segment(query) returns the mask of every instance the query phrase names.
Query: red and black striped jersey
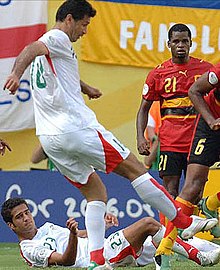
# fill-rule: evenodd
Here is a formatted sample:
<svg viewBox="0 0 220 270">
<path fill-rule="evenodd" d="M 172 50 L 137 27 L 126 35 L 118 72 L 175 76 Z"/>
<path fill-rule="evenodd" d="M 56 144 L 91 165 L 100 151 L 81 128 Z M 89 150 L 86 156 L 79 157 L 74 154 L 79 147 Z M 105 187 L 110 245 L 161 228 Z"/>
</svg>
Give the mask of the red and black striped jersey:
<svg viewBox="0 0 220 270">
<path fill-rule="evenodd" d="M 174 64 L 171 59 L 168 60 L 158 66 L 150 72 L 146 79 L 143 91 L 143 98 L 147 100 L 159 100 L 162 120 L 162 124 L 160 128 L 160 134 L 159 132 L 161 147 L 161 151 L 170 151 L 188 153 L 195 123 L 196 113 L 193 107 L 193 105 L 188 96 L 188 91 L 191 86 L 200 76 L 211 68 L 212 64 L 196 58 L 190 57 L 189 62 L 182 64 Z"/>
</svg>

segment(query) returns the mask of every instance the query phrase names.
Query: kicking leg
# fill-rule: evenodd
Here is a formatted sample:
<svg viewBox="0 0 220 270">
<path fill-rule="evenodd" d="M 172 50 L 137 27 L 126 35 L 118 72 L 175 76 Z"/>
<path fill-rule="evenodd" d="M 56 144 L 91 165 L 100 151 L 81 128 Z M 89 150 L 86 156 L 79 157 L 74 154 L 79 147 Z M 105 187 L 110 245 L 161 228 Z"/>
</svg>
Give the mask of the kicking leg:
<svg viewBox="0 0 220 270">
<path fill-rule="evenodd" d="M 174 200 L 162 185 L 159 185 L 157 181 L 148 173 L 147 173 L 145 168 L 143 164 L 137 160 L 137 159 L 133 154 L 129 154 L 128 158 L 119 164 L 114 171 L 116 173 L 122 176 L 127 178 L 131 181 L 132 185 L 137 193 L 144 203 L 147 203 L 164 214 L 168 219 L 175 223 L 176 226 L 182 228 L 186 228 L 192 223 L 192 219 L 183 215 L 181 211 L 178 211 Z"/>
</svg>

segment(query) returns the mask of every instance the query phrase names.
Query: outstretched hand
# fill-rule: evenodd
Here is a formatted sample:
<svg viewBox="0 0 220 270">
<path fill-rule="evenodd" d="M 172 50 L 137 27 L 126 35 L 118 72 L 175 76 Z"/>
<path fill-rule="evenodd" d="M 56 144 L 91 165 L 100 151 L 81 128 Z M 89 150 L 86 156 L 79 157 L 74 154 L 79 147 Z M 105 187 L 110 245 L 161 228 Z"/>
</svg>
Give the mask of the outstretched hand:
<svg viewBox="0 0 220 270">
<path fill-rule="evenodd" d="M 14 95 L 18 89 L 19 87 L 19 78 L 12 72 L 8 77 L 3 88 L 5 91 L 6 89 L 9 90 L 12 95 Z"/>
<path fill-rule="evenodd" d="M 11 149 L 9 145 L 3 140 L 0 139 L 0 153 L 2 156 L 6 153 L 5 152 L 7 148 L 10 152 L 11 150 Z"/>
<path fill-rule="evenodd" d="M 97 99 L 102 96 L 102 94 L 100 90 L 96 88 L 94 88 L 90 86 L 88 86 L 86 90 L 86 92 L 84 92 L 89 98 L 90 99 Z"/>
<path fill-rule="evenodd" d="M 144 139 L 142 140 L 138 140 L 137 144 L 137 148 L 140 155 L 144 155 L 148 156 L 150 153 L 149 148 L 150 150 L 150 142 L 148 140 Z"/>
<path fill-rule="evenodd" d="M 71 233 L 76 234 L 78 233 L 78 223 L 79 222 L 75 221 L 76 220 L 72 217 L 68 219 L 66 223 L 67 228 L 69 229 Z"/>
<path fill-rule="evenodd" d="M 108 229 L 114 226 L 118 227 L 119 225 L 119 223 L 117 217 L 110 213 L 107 213 L 105 216 L 106 229 Z"/>
</svg>

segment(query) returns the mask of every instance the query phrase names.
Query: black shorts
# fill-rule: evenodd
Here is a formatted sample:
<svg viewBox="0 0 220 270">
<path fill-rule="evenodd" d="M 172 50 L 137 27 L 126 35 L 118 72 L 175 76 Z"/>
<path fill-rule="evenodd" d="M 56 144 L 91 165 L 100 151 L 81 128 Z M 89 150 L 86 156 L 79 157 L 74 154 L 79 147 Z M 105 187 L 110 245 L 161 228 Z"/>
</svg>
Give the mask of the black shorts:
<svg viewBox="0 0 220 270">
<path fill-rule="evenodd" d="M 186 173 L 188 153 L 173 152 L 165 151 L 161 151 L 160 153 L 159 170 L 159 174 L 161 178 L 164 176 L 181 176 L 183 171 L 185 175 L 185 173 Z"/>
<path fill-rule="evenodd" d="M 207 123 L 206 123 L 202 117 L 200 117 L 200 118 L 197 125 L 195 135 L 193 140 L 189 158 L 189 164 L 194 163 L 204 165 L 209 167 L 213 165 L 215 162 L 220 161 L 220 130 L 215 131 L 211 130 Z"/>
</svg>

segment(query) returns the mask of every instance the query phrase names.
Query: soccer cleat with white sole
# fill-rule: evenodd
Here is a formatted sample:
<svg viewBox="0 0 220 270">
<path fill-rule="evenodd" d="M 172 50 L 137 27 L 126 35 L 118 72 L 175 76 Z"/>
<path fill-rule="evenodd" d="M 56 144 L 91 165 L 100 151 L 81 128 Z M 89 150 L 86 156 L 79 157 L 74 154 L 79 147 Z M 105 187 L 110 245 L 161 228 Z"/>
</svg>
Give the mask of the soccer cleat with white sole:
<svg viewBox="0 0 220 270">
<path fill-rule="evenodd" d="M 211 266 L 219 263 L 220 259 L 220 248 L 206 252 L 202 252 L 201 250 L 201 252 L 197 254 L 197 258 L 200 260 L 201 264 L 201 266 Z"/>
<path fill-rule="evenodd" d="M 206 198 L 201 199 L 198 205 L 198 206 L 202 213 L 203 214 L 207 217 L 205 218 L 217 218 L 218 220 L 218 211 L 216 210 L 217 211 L 212 211 L 207 208 L 206 202 L 208 197 Z M 217 238 L 219 238 L 220 236 L 220 228 L 218 224 L 217 225 L 213 227 L 210 231 L 213 236 Z"/>
<path fill-rule="evenodd" d="M 214 227 L 218 222 L 218 219 L 215 218 L 205 219 L 198 216 L 192 215 L 192 222 L 190 226 L 183 230 L 179 230 L 181 238 L 186 240 L 192 237 L 197 233 L 203 231 L 207 231 Z"/>
<path fill-rule="evenodd" d="M 93 261 L 91 261 L 89 267 L 88 266 L 87 270 L 113 270 L 112 266 L 107 262 L 104 263 L 106 264 L 100 265 Z"/>
</svg>

